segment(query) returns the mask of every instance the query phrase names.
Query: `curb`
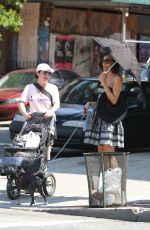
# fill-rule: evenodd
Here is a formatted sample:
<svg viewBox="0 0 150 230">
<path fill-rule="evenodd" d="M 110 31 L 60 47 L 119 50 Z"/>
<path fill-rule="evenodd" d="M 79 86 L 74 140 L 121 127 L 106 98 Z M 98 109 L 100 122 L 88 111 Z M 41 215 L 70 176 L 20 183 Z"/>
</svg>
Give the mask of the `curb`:
<svg viewBox="0 0 150 230">
<path fill-rule="evenodd" d="M 58 208 L 42 209 L 39 211 L 46 212 L 56 214 L 70 215 L 81 216 L 91 217 L 100 218 L 110 219 L 127 221 L 136 222 L 150 222 L 150 209 L 141 208 L 137 207 L 115 208 L 94 208 L 82 207 L 78 208 L 74 207 L 69 207 L 71 208 Z"/>
<path fill-rule="evenodd" d="M 0 123 L 0 127 L 9 127 L 9 126 L 12 121 L 1 121 Z"/>
</svg>

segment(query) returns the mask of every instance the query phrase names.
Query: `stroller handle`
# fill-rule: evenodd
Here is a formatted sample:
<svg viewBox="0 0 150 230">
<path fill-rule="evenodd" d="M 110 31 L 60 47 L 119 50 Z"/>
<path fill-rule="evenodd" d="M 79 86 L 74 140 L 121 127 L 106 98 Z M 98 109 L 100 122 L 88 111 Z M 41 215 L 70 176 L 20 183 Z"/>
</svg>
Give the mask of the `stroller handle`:
<svg viewBox="0 0 150 230">
<path fill-rule="evenodd" d="M 40 112 L 35 112 L 31 114 L 31 119 L 30 120 L 26 120 L 23 125 L 19 134 L 22 135 L 25 128 L 28 124 L 33 123 L 38 123 L 42 121 L 43 123 L 43 120 L 45 124 L 44 113 Z"/>
<path fill-rule="evenodd" d="M 31 119 L 29 120 L 27 120 L 28 125 L 30 123 L 36 123 L 36 124 L 40 122 L 41 123 L 42 122 L 46 123 L 46 119 L 44 118 L 44 114 L 46 113 L 39 112 L 35 112 L 31 114 Z"/>
<path fill-rule="evenodd" d="M 40 112 L 35 112 L 31 114 L 31 118 L 32 116 L 31 120 L 32 118 L 37 117 L 44 117 L 44 114 L 46 113 Z"/>
</svg>

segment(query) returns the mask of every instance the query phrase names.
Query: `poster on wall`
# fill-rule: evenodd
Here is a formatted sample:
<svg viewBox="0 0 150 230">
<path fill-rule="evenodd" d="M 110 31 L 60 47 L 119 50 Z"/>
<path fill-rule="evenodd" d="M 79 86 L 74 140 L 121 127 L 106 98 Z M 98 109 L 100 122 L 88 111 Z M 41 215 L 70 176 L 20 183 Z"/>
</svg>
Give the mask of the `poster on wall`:
<svg viewBox="0 0 150 230">
<path fill-rule="evenodd" d="M 82 76 L 85 77 L 89 76 L 90 72 L 91 60 L 92 60 L 93 44 L 93 40 L 90 38 L 86 37 L 82 37 L 78 36 L 78 38 L 76 38 L 74 46 L 73 66 L 73 70 Z"/>
<path fill-rule="evenodd" d="M 56 36 L 55 51 L 55 66 L 58 68 L 64 68 L 64 59 L 65 55 L 64 48 L 65 40 L 65 36 Z"/>
<path fill-rule="evenodd" d="M 55 49 L 55 66 L 58 68 L 72 69 L 72 65 L 74 50 L 74 39 L 76 39 L 72 36 L 56 36 Z"/>
<path fill-rule="evenodd" d="M 55 68 L 68 69 L 72 70 L 76 72 L 82 76 L 90 76 L 91 65 L 91 61 L 96 59 L 92 59 L 93 49 L 93 39 L 89 38 L 90 37 L 78 36 L 67 36 L 69 35 L 56 36 L 52 34 L 50 34 L 50 62 Z"/>
<path fill-rule="evenodd" d="M 66 36 L 66 38 L 64 46 L 64 66 L 66 69 L 70 69 L 70 70 L 72 69 L 72 65 L 74 50 L 74 44 L 75 38 L 72 36 Z"/>
<path fill-rule="evenodd" d="M 100 67 L 101 47 L 97 42 L 93 40 L 92 57 L 90 67 L 90 77 L 98 77 L 99 75 L 102 71 L 101 67 Z"/>
<path fill-rule="evenodd" d="M 139 46 L 139 62 L 144 63 L 142 62 L 147 62 L 150 56 L 150 42 L 149 44 L 147 43 L 140 43 Z M 139 40 L 144 41 L 150 41 L 150 36 L 148 36 L 140 35 Z"/>
</svg>

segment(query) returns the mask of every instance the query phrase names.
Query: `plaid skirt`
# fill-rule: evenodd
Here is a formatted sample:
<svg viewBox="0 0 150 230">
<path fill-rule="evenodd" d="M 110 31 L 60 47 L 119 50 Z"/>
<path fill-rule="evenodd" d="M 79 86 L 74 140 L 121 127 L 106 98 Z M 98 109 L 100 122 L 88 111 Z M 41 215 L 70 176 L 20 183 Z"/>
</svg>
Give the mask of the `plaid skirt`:
<svg viewBox="0 0 150 230">
<path fill-rule="evenodd" d="M 103 145 L 109 145 L 115 147 L 123 148 L 124 146 L 124 130 L 123 126 L 122 121 L 121 121 L 117 123 L 110 123 L 106 122 L 98 117 L 100 116 L 95 117 L 94 114 L 94 109 L 93 112 L 92 112 L 88 114 L 84 129 L 85 132 L 84 143 L 96 145 L 96 146 Z"/>
</svg>

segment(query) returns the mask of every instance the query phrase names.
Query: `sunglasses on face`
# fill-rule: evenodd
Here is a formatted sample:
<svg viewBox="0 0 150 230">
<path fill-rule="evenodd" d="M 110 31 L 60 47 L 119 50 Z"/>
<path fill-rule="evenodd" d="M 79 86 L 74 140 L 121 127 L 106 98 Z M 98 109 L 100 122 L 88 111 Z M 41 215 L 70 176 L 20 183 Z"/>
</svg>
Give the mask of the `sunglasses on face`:
<svg viewBox="0 0 150 230">
<path fill-rule="evenodd" d="M 108 59 L 104 59 L 103 58 L 102 63 L 109 64 L 112 62 L 112 59 L 110 59 L 106 58 Z"/>
<path fill-rule="evenodd" d="M 45 71 L 43 71 L 43 74 L 46 76 L 51 76 L 51 72 Z"/>
</svg>

